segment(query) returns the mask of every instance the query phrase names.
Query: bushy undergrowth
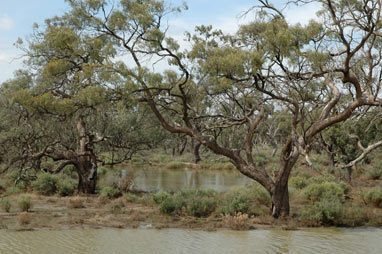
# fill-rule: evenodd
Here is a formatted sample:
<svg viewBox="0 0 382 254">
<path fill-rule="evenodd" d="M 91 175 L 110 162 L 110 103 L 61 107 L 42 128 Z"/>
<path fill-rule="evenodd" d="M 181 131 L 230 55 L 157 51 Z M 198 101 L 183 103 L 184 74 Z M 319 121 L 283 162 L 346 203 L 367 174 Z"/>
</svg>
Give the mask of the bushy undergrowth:
<svg viewBox="0 0 382 254">
<path fill-rule="evenodd" d="M 367 202 L 372 204 L 374 206 L 380 208 L 382 208 L 382 189 L 373 189 L 366 193 L 365 197 L 364 197 Z"/>
<path fill-rule="evenodd" d="M 3 210 L 8 213 L 10 212 L 12 205 L 9 199 L 6 198 L 2 200 L 1 203 Z"/>
<path fill-rule="evenodd" d="M 334 182 L 324 182 L 320 183 L 313 183 L 304 188 L 302 194 L 308 199 L 312 201 L 319 201 L 325 199 L 337 199 L 341 201 L 344 201 L 345 195 L 347 191 L 345 185 L 338 184 Z"/>
<path fill-rule="evenodd" d="M 59 180 L 57 184 L 57 190 L 59 195 L 62 196 L 72 196 L 74 193 L 76 189 L 77 185 L 76 181 L 70 178 L 66 177 L 62 179 Z"/>
<path fill-rule="evenodd" d="M 368 170 L 367 170 L 366 174 L 368 177 L 368 178 L 373 180 L 382 179 L 382 165 L 377 165 L 379 166 L 374 166 L 374 167 Z"/>
<path fill-rule="evenodd" d="M 102 189 L 100 193 L 100 196 L 103 198 L 110 198 L 108 199 L 116 198 L 120 196 L 121 196 L 121 192 L 117 189 L 110 186 L 107 186 L 103 188 Z"/>
<path fill-rule="evenodd" d="M 33 204 L 30 196 L 26 195 L 22 196 L 20 196 L 18 200 L 18 205 L 21 210 L 25 212 L 31 211 L 30 210 L 33 206 Z"/>
<path fill-rule="evenodd" d="M 43 195 L 50 195 L 55 194 L 57 190 L 57 186 L 58 180 L 56 176 L 48 173 L 44 173 L 40 175 L 39 176 L 36 181 L 33 182 L 33 189 L 37 191 L 39 193 Z"/>
</svg>

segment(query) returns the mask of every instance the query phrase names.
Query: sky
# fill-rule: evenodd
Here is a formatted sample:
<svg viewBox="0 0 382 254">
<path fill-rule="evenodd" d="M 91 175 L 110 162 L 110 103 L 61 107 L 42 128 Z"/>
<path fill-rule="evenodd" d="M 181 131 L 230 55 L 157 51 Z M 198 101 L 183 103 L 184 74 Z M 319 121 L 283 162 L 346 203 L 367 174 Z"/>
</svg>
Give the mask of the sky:
<svg viewBox="0 0 382 254">
<path fill-rule="evenodd" d="M 64 0 L 0 0 L 1 5 L 0 14 L 0 84 L 5 81 L 12 78 L 14 72 L 18 69 L 23 68 L 22 57 L 23 52 L 16 48 L 14 45 L 18 38 L 26 39 L 32 32 L 33 23 L 43 24 L 45 19 L 62 14 L 69 9 Z M 168 34 L 181 42 L 185 31 L 192 31 L 196 25 L 211 25 L 224 31 L 230 33 L 234 33 L 238 26 L 249 21 L 254 15 L 250 13 L 244 17 L 240 17 L 242 13 L 258 3 L 256 0 L 187 0 L 188 10 L 170 18 L 169 23 L 170 29 Z M 314 17 L 319 8 L 319 5 L 309 5 L 298 8 L 292 7 L 285 10 L 286 19 L 293 23 L 298 23 L 305 24 Z M 268 0 L 277 6 L 283 6 L 286 0 Z M 168 0 L 171 4 L 176 5 L 181 4 L 184 0 Z"/>
</svg>

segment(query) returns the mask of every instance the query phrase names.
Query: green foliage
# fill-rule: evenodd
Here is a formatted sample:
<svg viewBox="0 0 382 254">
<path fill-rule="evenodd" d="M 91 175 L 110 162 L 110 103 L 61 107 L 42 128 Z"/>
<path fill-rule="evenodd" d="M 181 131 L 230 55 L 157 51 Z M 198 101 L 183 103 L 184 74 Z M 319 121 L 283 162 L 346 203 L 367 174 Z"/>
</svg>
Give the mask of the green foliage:
<svg viewBox="0 0 382 254">
<path fill-rule="evenodd" d="M 112 213 L 116 213 L 121 211 L 122 209 L 121 205 L 119 204 L 112 204 L 110 208 L 110 210 Z"/>
<path fill-rule="evenodd" d="M 21 195 L 18 199 L 18 205 L 21 210 L 25 212 L 31 211 L 30 210 L 33 206 L 33 204 L 30 196 L 26 195 L 22 196 Z"/>
<path fill-rule="evenodd" d="M 45 195 L 51 195 L 56 193 L 57 191 L 57 186 L 58 180 L 56 176 L 49 173 L 44 173 L 40 175 L 39 175 L 38 179 L 33 183 L 33 188 L 39 193 Z"/>
<path fill-rule="evenodd" d="M 376 207 L 381 208 L 382 208 L 382 189 L 373 189 L 369 191 L 365 196 L 366 201 L 370 203 Z"/>
<path fill-rule="evenodd" d="M 309 183 L 308 179 L 305 178 L 300 176 L 294 176 L 296 177 L 291 177 L 289 181 L 289 185 L 295 188 L 300 190 L 301 189 L 305 188 Z"/>
<path fill-rule="evenodd" d="M 121 192 L 117 189 L 110 186 L 107 186 L 103 188 L 102 189 L 100 193 L 100 196 L 103 198 L 108 198 L 110 199 L 119 197 L 121 194 Z"/>
<path fill-rule="evenodd" d="M 183 208 L 187 205 L 186 199 L 180 195 L 175 195 L 173 196 L 168 198 L 163 201 L 160 205 L 160 211 L 165 214 L 179 214 Z"/>
<path fill-rule="evenodd" d="M 3 208 L 5 212 L 9 213 L 11 209 L 12 205 L 9 199 L 5 198 L 4 198 L 1 203 L 2 207 Z"/>
<path fill-rule="evenodd" d="M 369 178 L 374 180 L 381 179 L 382 175 L 382 165 L 375 165 L 375 166 L 368 170 L 367 171 L 366 173 Z"/>
<path fill-rule="evenodd" d="M 303 195 L 308 199 L 313 201 L 317 201 L 325 199 L 337 199 L 343 201 L 345 197 L 345 194 L 348 190 L 346 185 L 342 184 L 338 184 L 334 182 L 323 182 L 321 183 L 313 183 L 309 185 L 305 188 L 303 190 Z"/>
<path fill-rule="evenodd" d="M 126 201 L 133 202 L 137 201 L 139 198 L 138 196 L 134 194 L 129 193 L 127 194 L 123 194 L 123 197 Z"/>
<path fill-rule="evenodd" d="M 307 209 L 301 211 L 301 217 L 306 219 L 313 220 L 325 225 L 333 225 L 338 226 L 343 225 L 343 221 L 346 216 L 346 210 L 341 200 L 337 198 L 325 198 L 320 201 L 316 202 Z"/>
<path fill-rule="evenodd" d="M 217 201 L 215 198 L 209 197 L 200 197 L 202 198 L 197 197 L 199 198 L 194 198 L 187 202 L 187 211 L 192 215 L 196 217 L 206 217 L 210 215 L 210 214 L 214 212 L 217 206 Z"/>
<path fill-rule="evenodd" d="M 170 194 L 167 192 L 163 190 L 161 190 L 157 192 L 153 195 L 153 200 L 156 204 L 160 204 L 166 199 L 170 197 Z"/>
<path fill-rule="evenodd" d="M 59 180 L 57 184 L 57 190 L 59 195 L 62 196 L 72 196 L 74 193 L 77 187 L 77 185 L 76 181 L 70 178 L 62 176 Z"/>
</svg>

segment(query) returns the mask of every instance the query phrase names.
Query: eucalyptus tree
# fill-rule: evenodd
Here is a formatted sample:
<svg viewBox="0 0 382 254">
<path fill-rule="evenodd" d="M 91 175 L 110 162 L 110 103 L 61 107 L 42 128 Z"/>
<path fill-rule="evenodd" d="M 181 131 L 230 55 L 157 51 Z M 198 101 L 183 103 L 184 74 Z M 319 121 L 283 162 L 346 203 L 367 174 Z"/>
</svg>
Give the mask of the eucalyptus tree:
<svg viewBox="0 0 382 254">
<path fill-rule="evenodd" d="M 20 39 L 18 44 L 25 52 L 27 58 L 26 64 L 29 68 L 26 77 L 16 77 L 2 85 L 3 105 L 19 119 L 12 122 L 15 126 L 9 131 L 14 134 L 7 141 L 17 148 L 15 153 L 6 153 L 8 161 L 2 171 L 17 167 L 22 173 L 31 169 L 49 171 L 56 174 L 69 165 L 73 165 L 78 174 L 78 191 L 85 193 L 94 193 L 96 189 L 97 177 L 97 168 L 99 163 L 113 165 L 130 159 L 133 154 L 140 150 L 149 148 L 162 138 L 162 134 L 156 130 L 155 121 L 147 122 L 151 111 L 129 99 L 124 84 L 116 83 L 108 63 L 109 59 L 116 55 L 108 40 L 102 37 L 93 37 L 88 33 L 78 30 L 63 19 L 56 17 L 46 21 L 45 27 L 41 29 L 36 26 L 33 36 L 26 47 Z M 55 168 L 46 168 L 53 160 Z"/>
<path fill-rule="evenodd" d="M 227 35 L 208 26 L 201 26 L 186 37 L 191 47 L 183 53 L 177 42 L 166 35 L 167 28 L 165 20 L 166 15 L 179 9 L 167 8 L 165 2 L 154 0 L 124 0 L 110 5 L 104 0 L 69 0 L 72 9 L 65 16 L 72 24 L 85 31 L 90 31 L 101 38 L 107 37 L 113 44 L 116 51 L 124 55 L 128 63 L 114 61 L 114 70 L 124 82 L 135 88 L 135 94 L 148 105 L 163 127 L 170 132 L 188 135 L 216 153 L 228 157 L 240 172 L 260 183 L 271 194 L 272 206 L 271 212 L 274 217 L 289 215 L 288 181 L 291 170 L 302 155 L 309 161 L 309 152 L 316 136 L 326 128 L 350 118 L 358 109 L 367 106 L 381 106 L 381 40 L 379 36 L 381 25 L 381 2 L 366 0 L 330 0 L 292 1 L 297 4 L 312 2 L 321 3 L 320 21 L 312 21 L 306 26 L 289 24 L 281 11 L 266 1 L 260 1 L 260 8 L 253 21 L 243 26 L 233 35 Z M 289 131 L 284 139 L 278 168 L 274 177 L 270 176 L 269 171 L 255 164 L 254 157 L 253 140 L 257 130 L 265 115 L 272 110 L 285 113 Z M 216 133 L 222 130 L 238 128 L 243 133 L 230 142 L 240 145 L 242 149 L 238 149 L 228 144 L 223 144 Z M 148 55 L 160 60 L 167 59 L 171 70 L 162 72 L 151 71 L 145 65 Z M 203 110 L 198 109 L 203 104 Z"/>
</svg>

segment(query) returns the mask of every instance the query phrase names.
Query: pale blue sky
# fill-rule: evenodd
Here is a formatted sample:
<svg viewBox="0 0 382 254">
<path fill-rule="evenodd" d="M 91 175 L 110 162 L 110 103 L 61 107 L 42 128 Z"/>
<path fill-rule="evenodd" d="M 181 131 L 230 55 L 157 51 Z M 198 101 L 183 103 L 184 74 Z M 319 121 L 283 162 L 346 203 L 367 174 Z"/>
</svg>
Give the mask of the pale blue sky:
<svg viewBox="0 0 382 254">
<path fill-rule="evenodd" d="M 8 79 L 12 78 L 14 71 L 22 67 L 22 60 L 18 59 L 23 54 L 13 46 L 14 42 L 19 38 L 26 38 L 32 31 L 33 23 L 37 23 L 42 24 L 46 18 L 61 14 L 68 10 L 68 6 L 64 0 L 0 0 L 2 4 L 0 11 L 0 84 Z M 188 0 L 187 3 L 190 9 L 175 17 L 172 17 L 169 21 L 170 29 L 170 34 L 180 41 L 185 31 L 192 31 L 195 25 L 206 24 L 211 24 L 228 32 L 234 32 L 240 23 L 244 23 L 246 20 L 238 18 L 239 14 L 257 3 L 257 0 Z M 306 23 L 308 19 L 312 18 L 317 10 L 318 6 L 309 6 L 294 10 L 287 10 L 287 16 L 291 22 L 297 22 Z M 269 0 L 278 6 L 286 0 Z M 182 2 L 182 0 L 169 0 L 172 4 L 176 5 Z M 250 16 L 245 19 L 250 19 Z"/>
</svg>

